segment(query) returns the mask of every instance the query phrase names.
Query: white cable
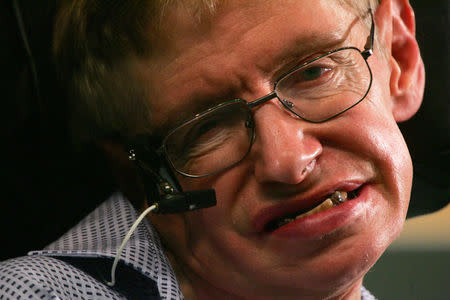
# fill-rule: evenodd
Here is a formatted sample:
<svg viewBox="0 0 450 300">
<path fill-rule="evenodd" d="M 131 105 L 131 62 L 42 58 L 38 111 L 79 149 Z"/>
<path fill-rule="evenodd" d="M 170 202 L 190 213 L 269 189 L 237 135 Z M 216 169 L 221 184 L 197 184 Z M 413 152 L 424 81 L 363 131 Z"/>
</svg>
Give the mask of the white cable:
<svg viewBox="0 0 450 300">
<path fill-rule="evenodd" d="M 111 281 L 109 282 L 105 282 L 111 287 L 115 285 L 115 273 L 120 256 L 126 244 L 136 229 L 139 224 L 148 213 L 157 208 L 157 204 L 154 204 L 146 209 L 138 218 L 133 224 L 123 240 L 115 257 L 112 268 L 111 269 Z"/>
</svg>

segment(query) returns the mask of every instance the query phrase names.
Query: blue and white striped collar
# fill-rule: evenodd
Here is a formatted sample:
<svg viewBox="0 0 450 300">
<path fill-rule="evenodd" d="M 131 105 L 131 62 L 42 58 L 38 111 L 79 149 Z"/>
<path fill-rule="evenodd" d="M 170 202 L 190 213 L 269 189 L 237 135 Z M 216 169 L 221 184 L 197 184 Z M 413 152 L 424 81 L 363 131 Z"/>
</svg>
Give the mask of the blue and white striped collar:
<svg viewBox="0 0 450 300">
<path fill-rule="evenodd" d="M 59 239 L 40 251 L 32 251 L 28 255 L 41 255 L 57 257 L 85 257 L 114 258 L 121 243 L 127 232 L 137 218 L 138 213 L 131 204 L 121 193 L 115 193 L 79 223 Z M 160 240 L 153 226 L 145 219 L 140 224 L 128 242 L 120 257 L 121 261 L 156 282 L 162 299 L 184 299 L 177 281 L 173 270 L 166 255 L 164 254 Z M 115 275 L 119 277 L 120 273 Z"/>
</svg>

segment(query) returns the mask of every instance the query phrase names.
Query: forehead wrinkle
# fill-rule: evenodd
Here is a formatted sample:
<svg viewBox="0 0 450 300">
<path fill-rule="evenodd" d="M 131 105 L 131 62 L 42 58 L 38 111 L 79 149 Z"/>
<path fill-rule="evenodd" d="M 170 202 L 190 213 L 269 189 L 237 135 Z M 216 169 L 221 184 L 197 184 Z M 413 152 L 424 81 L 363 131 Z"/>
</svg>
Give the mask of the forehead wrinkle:
<svg viewBox="0 0 450 300">
<path fill-rule="evenodd" d="M 167 86 L 179 86 L 183 82 L 193 96 L 188 98 L 199 98 L 203 94 L 211 97 L 211 94 L 231 94 L 236 90 L 243 88 L 243 81 L 240 74 L 239 68 L 234 67 L 238 64 L 235 57 L 229 53 L 226 49 L 221 49 L 210 44 L 205 43 L 191 47 L 182 57 L 178 59 L 168 66 L 164 72 L 164 76 Z M 226 60 L 222 59 L 227 56 Z M 187 93 L 184 94 L 189 96 Z"/>
<path fill-rule="evenodd" d="M 200 56 L 198 60 L 188 59 L 182 61 L 178 61 L 169 67 L 170 71 L 166 70 L 160 75 L 165 79 L 161 80 L 164 84 L 158 88 L 157 94 L 165 95 L 167 100 L 163 103 L 156 102 L 151 105 L 158 108 L 159 115 L 167 116 L 165 124 L 158 122 L 165 129 L 169 129 L 184 120 L 191 117 L 196 113 L 203 111 L 215 105 L 225 101 L 235 99 L 236 91 L 246 89 L 242 86 L 244 81 L 240 76 L 237 71 L 226 64 L 218 64 L 216 57 L 220 54 L 215 53 L 214 55 Z"/>
<path fill-rule="evenodd" d="M 241 56 L 251 52 L 255 47 L 246 49 L 247 41 L 263 32 L 269 22 L 276 23 L 280 22 L 280 16 L 276 12 L 268 18 L 258 18 L 258 10 L 264 9 L 252 3 L 237 1 L 231 1 L 228 10 L 225 5 L 221 5 L 221 9 L 214 14 L 214 18 L 205 23 L 198 23 L 189 18 L 190 14 L 185 11 L 176 10 L 168 15 L 168 20 L 166 24 L 171 24 L 164 35 L 169 43 L 165 48 L 164 55 L 164 68 L 169 68 L 180 61 L 180 57 L 185 58 L 187 64 L 191 64 L 193 59 L 197 60 L 201 59 L 202 53 L 209 51 L 221 52 L 227 54 L 234 52 Z M 344 30 L 342 22 L 336 22 L 341 27 L 336 31 L 323 30 L 323 27 L 330 28 L 326 26 L 303 26 L 302 30 L 308 29 L 308 32 L 299 32 L 295 40 L 287 44 L 283 43 L 279 49 L 274 49 L 273 44 L 280 40 L 280 37 L 273 37 L 257 45 L 260 53 L 276 52 L 280 53 L 269 53 L 273 56 L 286 56 L 285 52 L 294 44 L 297 52 L 303 52 L 308 49 L 321 47 L 342 36 Z M 273 5 L 275 10 L 279 6 L 272 4 L 277 1 L 262 1 Z M 254 60 L 263 68 L 263 60 Z M 250 14 L 245 14 L 249 9 L 256 9 Z M 330 17 L 335 20 L 335 15 L 331 13 Z M 327 23 L 326 19 L 319 23 Z M 338 3 L 334 6 L 341 7 Z M 241 36 L 237 41 L 236 36 Z M 331 6 L 327 0 L 327 6 Z M 317 0 L 317 4 L 322 2 Z"/>
<path fill-rule="evenodd" d="M 277 65 L 283 64 L 290 59 L 300 58 L 304 53 L 327 48 L 340 42 L 345 30 L 342 25 L 337 31 L 329 32 L 324 32 L 316 29 L 296 34 L 294 39 L 282 43 L 278 37 L 267 37 L 257 45 L 257 52 L 251 39 L 263 32 L 269 21 L 278 22 L 279 15 L 274 15 L 267 19 L 261 20 L 249 26 L 242 26 L 243 23 L 227 20 L 227 15 L 217 20 L 217 25 L 210 28 L 207 32 L 203 32 L 199 35 L 195 35 L 195 39 L 190 40 L 184 35 L 184 42 L 179 39 L 174 41 L 171 48 L 177 48 L 179 55 L 171 54 L 172 58 L 166 57 L 165 71 L 172 76 L 171 80 L 175 80 L 177 72 L 183 70 L 187 66 L 192 66 L 192 61 L 197 65 L 205 64 L 215 65 L 223 57 L 227 57 L 227 65 L 221 66 L 223 73 L 228 65 L 232 70 L 233 63 L 247 70 L 259 71 L 263 74 L 270 74 Z M 242 17 L 244 23 L 249 21 Z M 244 14 L 240 10 L 237 14 Z M 221 38 L 208 38 L 212 36 Z M 241 36 L 237 41 L 236 36 Z"/>
<path fill-rule="evenodd" d="M 184 5 L 171 5 L 170 9 L 164 15 L 165 22 L 160 30 L 158 44 L 164 44 L 163 50 L 159 53 L 166 61 L 171 61 L 175 57 L 185 53 L 192 45 L 192 40 L 187 39 L 188 36 L 195 37 L 196 43 L 208 40 L 210 36 L 214 35 L 222 37 L 216 43 L 217 48 L 223 48 L 224 45 L 232 45 L 235 41 L 233 36 L 231 40 L 226 40 L 227 32 L 251 31 L 244 25 L 254 23 L 254 29 L 259 28 L 260 23 L 267 21 L 267 18 L 260 18 L 258 11 L 268 10 L 263 8 L 257 3 L 264 3 L 275 12 L 269 19 L 280 17 L 276 13 L 276 10 L 281 8 L 278 1 L 261 0 L 249 1 L 233 0 L 235 1 L 217 1 L 215 11 L 206 14 L 207 17 L 198 19 L 193 14 L 191 10 Z M 325 6 L 330 13 L 330 17 L 310 24 L 327 24 L 328 20 L 335 19 L 337 15 L 332 13 L 337 9 L 343 9 L 355 16 L 354 11 L 349 10 L 348 4 L 342 6 L 343 1 L 331 1 L 315 0 L 318 6 Z M 313 47 L 316 44 L 324 44 L 328 38 L 324 36 L 320 36 L 321 32 L 315 32 L 311 31 L 309 35 L 304 37 L 305 40 L 310 40 Z M 297 0 L 286 1 L 281 3 L 287 3 L 302 2 Z M 184 37 L 185 43 L 181 42 L 180 36 Z M 252 30 L 254 34 L 258 34 L 258 30 Z M 241 20 L 238 22 L 234 21 L 237 17 Z M 342 22 L 337 22 L 337 25 L 342 25 Z M 252 10 L 251 14 L 245 13 Z M 298 47 L 302 47 L 301 42 Z"/>
<path fill-rule="evenodd" d="M 201 98 L 203 94 L 218 94 L 218 98 L 228 95 L 236 94 L 234 91 L 245 89 L 252 84 L 247 84 L 251 79 L 245 79 L 243 73 L 242 69 L 248 70 L 249 67 L 256 67 L 251 65 L 243 66 L 243 62 L 247 59 L 243 59 L 241 43 L 235 41 L 235 36 L 237 31 L 243 32 L 248 29 L 237 25 L 230 29 L 227 22 L 222 23 L 223 18 L 218 20 L 218 25 L 199 32 L 190 38 L 186 35 L 182 35 L 182 39 L 172 39 L 171 48 L 176 48 L 176 50 L 165 56 L 163 60 L 159 59 L 154 60 L 155 65 L 159 65 L 158 73 L 161 74 L 167 90 L 172 86 L 187 86 L 192 95 L 182 95 L 188 99 Z M 212 36 L 218 36 L 221 38 L 209 38 Z M 222 60 L 226 56 L 226 61 Z M 193 73 L 188 73 L 193 69 Z M 190 76 L 195 73 L 195 77 Z"/>
</svg>

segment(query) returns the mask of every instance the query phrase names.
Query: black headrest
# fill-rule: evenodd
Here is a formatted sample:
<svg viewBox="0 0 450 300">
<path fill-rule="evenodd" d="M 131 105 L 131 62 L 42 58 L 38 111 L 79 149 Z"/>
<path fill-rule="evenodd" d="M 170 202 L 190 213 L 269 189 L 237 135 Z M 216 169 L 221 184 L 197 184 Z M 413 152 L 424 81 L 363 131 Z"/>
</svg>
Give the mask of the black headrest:
<svg viewBox="0 0 450 300">
<path fill-rule="evenodd" d="M 432 5 L 425 1 L 416 0 L 411 2 L 416 14 L 416 33 L 426 70 L 426 83 L 423 103 L 417 114 L 407 122 L 399 125 L 405 137 L 412 156 L 414 168 L 414 177 L 411 201 L 408 213 L 409 217 L 432 212 L 446 206 L 450 200 L 450 108 L 449 95 L 450 77 L 448 72 L 450 63 L 449 49 L 450 43 L 448 27 L 449 27 L 449 8 L 447 0 L 434 1 Z"/>
</svg>

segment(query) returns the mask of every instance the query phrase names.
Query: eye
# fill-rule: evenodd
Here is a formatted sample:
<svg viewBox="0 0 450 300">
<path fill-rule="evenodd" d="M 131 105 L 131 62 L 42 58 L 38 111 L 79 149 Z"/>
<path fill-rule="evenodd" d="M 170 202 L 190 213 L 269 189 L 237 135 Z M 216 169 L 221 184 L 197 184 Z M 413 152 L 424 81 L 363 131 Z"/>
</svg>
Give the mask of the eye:
<svg viewBox="0 0 450 300">
<path fill-rule="evenodd" d="M 299 94 L 312 89 L 323 88 L 327 87 L 330 83 L 331 80 L 336 74 L 337 69 L 332 66 L 324 64 L 315 64 L 313 65 L 308 65 L 303 68 L 301 68 L 288 75 L 279 82 L 277 87 L 277 91 L 280 94 L 284 94 L 291 97 L 301 95 Z"/>
<path fill-rule="evenodd" d="M 326 73 L 330 71 L 332 69 L 328 68 L 319 66 L 310 66 L 312 67 L 308 67 L 305 69 L 299 71 L 298 74 L 297 80 L 300 81 L 313 81 L 318 79 Z"/>
<path fill-rule="evenodd" d="M 328 68 L 319 67 L 315 66 L 316 67 L 311 67 L 306 69 L 301 72 L 301 78 L 306 81 L 316 80 L 316 79 L 320 78 L 323 74 L 329 70 Z"/>
<path fill-rule="evenodd" d="M 193 127 L 190 133 L 189 134 L 188 138 L 192 140 L 193 139 L 199 139 L 206 138 L 212 134 L 214 134 L 217 130 L 219 126 L 219 121 L 216 119 L 209 119 L 199 123 L 197 126 Z"/>
</svg>

